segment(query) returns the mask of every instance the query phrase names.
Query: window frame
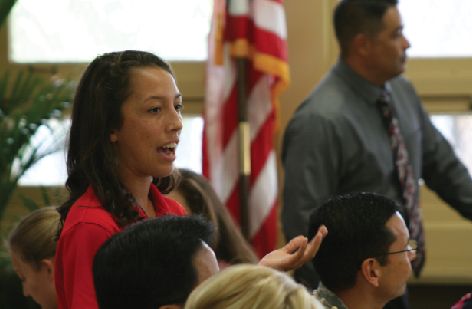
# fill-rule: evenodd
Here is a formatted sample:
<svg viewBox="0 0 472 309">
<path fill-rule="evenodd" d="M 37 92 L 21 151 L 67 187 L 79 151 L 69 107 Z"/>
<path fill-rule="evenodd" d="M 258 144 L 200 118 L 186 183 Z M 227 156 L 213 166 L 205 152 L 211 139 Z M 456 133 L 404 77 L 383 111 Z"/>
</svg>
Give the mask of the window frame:
<svg viewBox="0 0 472 309">
<path fill-rule="evenodd" d="M 472 110 L 472 56 L 470 57 L 419 58 L 407 58 L 407 68 L 404 74 L 412 82 L 424 105 L 427 111 L 432 112 L 466 112 Z M 323 14 L 324 24 L 324 39 L 323 44 L 327 44 L 324 50 L 324 66 L 327 72 L 330 66 L 336 62 L 339 55 L 339 48 L 334 33 L 332 22 L 332 13 L 339 0 L 330 0 L 329 4 L 324 6 Z"/>
<path fill-rule="evenodd" d="M 206 61 L 171 61 L 170 64 L 174 72 L 179 89 L 183 96 L 183 100 L 184 108 L 182 112 L 184 116 L 202 115 L 205 93 L 204 81 Z M 9 60 L 9 30 L 10 18 L 0 30 L 0 59 L 1 75 L 8 71 L 13 76 L 22 70 L 27 70 L 36 72 L 41 75 L 47 77 L 57 74 L 62 77 L 70 77 L 78 81 L 89 63 L 14 63 Z M 35 196 L 38 186 L 21 186 L 21 191 L 27 191 L 31 189 Z"/>
<path fill-rule="evenodd" d="M 9 60 L 9 26 L 10 20 L 8 20 L 0 31 L 0 66 L 13 74 L 21 70 L 32 70 L 43 75 L 50 76 L 56 73 L 62 76 L 69 76 L 70 73 L 74 77 L 79 78 L 87 66 L 87 63 L 14 63 Z M 200 104 L 203 102 L 205 93 L 204 84 L 205 61 L 171 61 L 170 63 L 174 71 L 179 89 L 184 94 L 184 103 L 187 101 L 192 104 Z"/>
</svg>

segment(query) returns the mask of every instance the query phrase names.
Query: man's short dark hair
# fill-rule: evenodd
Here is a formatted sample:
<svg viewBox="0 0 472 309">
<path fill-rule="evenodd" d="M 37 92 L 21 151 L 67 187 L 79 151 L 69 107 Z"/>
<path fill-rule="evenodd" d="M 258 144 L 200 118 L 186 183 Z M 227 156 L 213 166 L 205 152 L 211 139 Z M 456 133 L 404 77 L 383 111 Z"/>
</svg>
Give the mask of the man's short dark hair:
<svg viewBox="0 0 472 309">
<path fill-rule="evenodd" d="M 215 233 L 213 225 L 199 216 L 163 216 L 136 223 L 115 234 L 104 243 L 97 252 L 93 262 L 93 276 L 99 309 L 135 308 L 149 309 L 171 304 L 184 304 L 187 298 L 198 282 L 198 274 L 193 264 L 193 258 L 199 249 L 203 247 L 202 241 L 212 246 Z"/>
<path fill-rule="evenodd" d="M 395 237 L 386 226 L 387 221 L 399 210 L 398 204 L 393 200 L 378 194 L 370 193 L 356 193 L 339 196 L 329 200 L 314 210 L 310 217 L 308 231 L 309 239 L 313 238 L 320 226 L 324 224 L 329 231 L 313 260 L 313 264 L 319 275 L 322 283 L 329 289 L 334 292 L 344 291 L 354 286 L 357 273 L 363 261 L 368 258 L 377 256 L 387 252 L 391 244 L 395 241 Z M 384 255 L 376 258 L 382 266 L 388 262 L 388 256 Z"/>
<path fill-rule="evenodd" d="M 386 11 L 392 7 L 397 6 L 399 0 L 341 0 L 334 11 L 333 20 L 336 37 L 340 45 L 341 53 L 345 56 L 349 51 L 349 49 L 354 37 L 360 33 L 363 33 L 370 37 L 373 37 L 377 35 L 383 27 L 382 18 Z"/>
</svg>

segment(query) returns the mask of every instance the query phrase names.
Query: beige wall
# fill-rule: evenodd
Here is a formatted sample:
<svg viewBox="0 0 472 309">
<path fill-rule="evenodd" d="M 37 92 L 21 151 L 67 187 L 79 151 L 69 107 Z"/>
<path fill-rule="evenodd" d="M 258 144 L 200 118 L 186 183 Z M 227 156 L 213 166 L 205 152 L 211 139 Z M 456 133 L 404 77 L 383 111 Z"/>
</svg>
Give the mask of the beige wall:
<svg viewBox="0 0 472 309">
<path fill-rule="evenodd" d="M 316 1 L 306 0 L 299 0 L 295 1 L 285 1 L 285 9 L 287 24 L 287 35 L 288 51 L 291 79 L 290 87 L 281 95 L 280 102 L 280 126 L 276 136 L 275 144 L 278 156 L 279 186 L 279 205 L 282 205 L 283 177 L 283 169 L 280 159 L 281 149 L 281 145 L 285 128 L 293 113 L 301 102 L 326 73 L 331 65 L 336 59 L 337 48 L 333 38 L 333 33 L 331 25 L 331 12 L 334 5 L 335 1 L 331 0 Z M 279 229 L 279 247 L 283 244 L 285 240 Z M 278 208 L 280 213 L 281 207 Z"/>
</svg>

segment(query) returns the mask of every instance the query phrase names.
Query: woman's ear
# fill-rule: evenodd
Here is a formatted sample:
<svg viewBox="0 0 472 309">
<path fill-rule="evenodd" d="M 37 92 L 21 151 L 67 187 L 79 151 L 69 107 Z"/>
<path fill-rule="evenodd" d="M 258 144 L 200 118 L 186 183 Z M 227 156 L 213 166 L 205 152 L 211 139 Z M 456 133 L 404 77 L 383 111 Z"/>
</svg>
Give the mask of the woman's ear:
<svg viewBox="0 0 472 309">
<path fill-rule="evenodd" d="M 369 258 L 365 260 L 364 260 L 361 266 L 361 271 L 363 276 L 367 282 L 376 287 L 380 286 L 379 285 L 379 280 L 381 273 L 380 265 L 376 259 L 374 258 Z"/>
<path fill-rule="evenodd" d="M 45 271 L 46 273 L 47 278 L 50 282 L 54 282 L 54 260 L 52 259 L 45 259 L 41 261 L 41 271 Z"/>
<path fill-rule="evenodd" d="M 116 131 L 117 130 L 113 130 L 110 134 L 110 142 L 113 143 L 117 142 L 118 138 Z"/>
</svg>

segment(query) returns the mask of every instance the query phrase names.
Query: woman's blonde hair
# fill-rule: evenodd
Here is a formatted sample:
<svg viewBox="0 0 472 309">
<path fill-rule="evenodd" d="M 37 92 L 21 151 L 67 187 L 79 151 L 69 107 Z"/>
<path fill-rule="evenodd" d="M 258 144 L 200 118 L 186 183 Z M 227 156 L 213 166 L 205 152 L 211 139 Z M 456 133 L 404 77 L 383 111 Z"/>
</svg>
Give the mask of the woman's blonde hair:
<svg viewBox="0 0 472 309">
<path fill-rule="evenodd" d="M 298 284 L 289 276 L 273 269 L 254 265 L 244 264 L 239 265 L 230 267 L 220 272 L 203 283 L 193 291 L 186 302 L 185 309 L 249 309 L 253 308 L 264 309 L 294 309 L 298 308 L 319 309 L 324 308 L 302 285 Z"/>
<path fill-rule="evenodd" d="M 38 271 L 41 265 L 41 260 L 54 258 L 56 250 L 57 242 L 55 239 L 59 223 L 60 216 L 55 207 L 46 207 L 37 210 L 25 217 L 11 233 L 8 239 L 8 244 L 9 250 L 15 253 L 23 261 L 35 266 Z"/>
</svg>

